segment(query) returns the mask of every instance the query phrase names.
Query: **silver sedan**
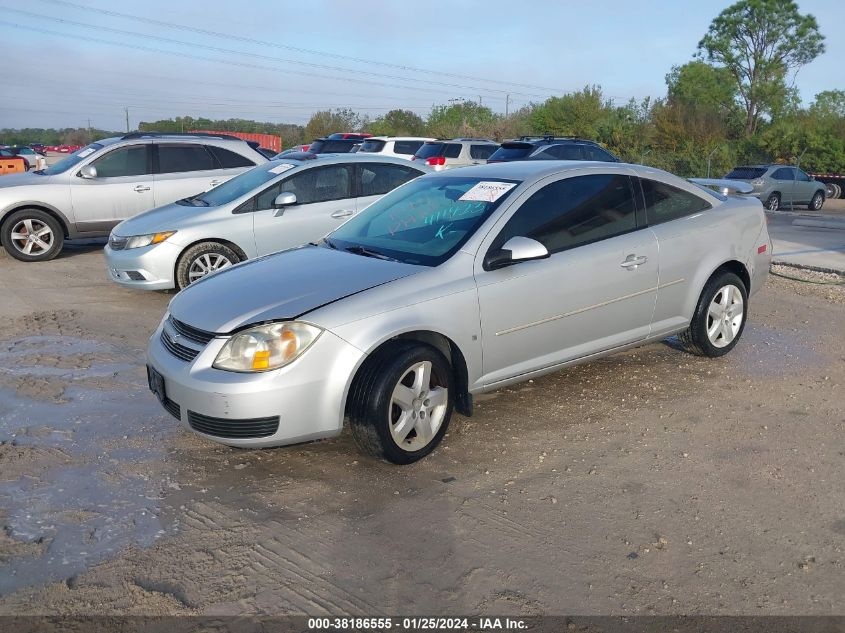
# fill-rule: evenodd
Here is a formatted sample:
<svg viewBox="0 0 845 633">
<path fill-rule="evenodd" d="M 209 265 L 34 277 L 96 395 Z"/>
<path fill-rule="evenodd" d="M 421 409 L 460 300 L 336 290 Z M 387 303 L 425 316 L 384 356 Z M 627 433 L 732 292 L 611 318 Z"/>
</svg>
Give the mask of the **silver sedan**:
<svg viewBox="0 0 845 633">
<path fill-rule="evenodd" d="M 203 277 L 243 261 L 319 239 L 389 191 L 408 181 L 432 170 L 428 167 L 389 157 L 356 157 L 348 155 L 325 155 L 313 160 L 280 159 L 259 165 L 206 192 L 142 213 L 120 223 L 113 229 L 104 251 L 108 274 L 113 281 L 129 287 L 152 290 L 183 288 Z"/>
<path fill-rule="evenodd" d="M 609 163 L 526 161 L 483 166 L 426 175 L 391 192 L 318 243 L 249 262 L 197 282 L 176 296 L 148 345 L 148 383 L 166 409 L 186 426 L 214 441 L 245 447 L 281 445 L 335 436 L 347 419 L 357 443 L 368 453 L 395 463 L 410 463 L 428 454 L 443 438 L 454 410 L 470 416 L 474 395 L 536 377 L 572 364 L 675 335 L 689 352 L 714 357 L 728 353 L 739 342 L 747 318 L 749 297 L 759 290 L 768 274 L 771 246 L 761 203 L 754 198 L 725 196 L 650 167 Z"/>
</svg>

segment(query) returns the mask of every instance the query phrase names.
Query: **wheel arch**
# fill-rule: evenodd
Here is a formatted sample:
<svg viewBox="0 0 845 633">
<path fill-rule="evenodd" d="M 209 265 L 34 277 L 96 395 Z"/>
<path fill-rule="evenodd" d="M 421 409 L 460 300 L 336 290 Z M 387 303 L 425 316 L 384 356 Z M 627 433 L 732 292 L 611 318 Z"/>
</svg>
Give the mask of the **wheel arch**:
<svg viewBox="0 0 845 633">
<path fill-rule="evenodd" d="M 182 247 L 174 263 L 173 278 L 176 279 L 176 277 L 179 265 L 186 251 L 199 244 L 206 243 L 219 243 L 228 247 L 235 251 L 241 258 L 241 261 L 246 261 L 248 257 L 243 249 L 236 243 L 224 238 L 200 238 Z"/>
<path fill-rule="evenodd" d="M 64 239 L 70 239 L 70 228 L 71 224 L 65 216 L 57 209 L 44 203 L 38 202 L 27 202 L 14 205 L 14 206 L 5 210 L 0 218 L 0 227 L 4 226 L 9 216 L 16 212 L 28 209 L 35 209 L 46 213 L 53 217 L 59 224 L 62 228 Z"/>
<path fill-rule="evenodd" d="M 730 272 L 736 274 L 744 284 L 747 293 L 750 294 L 751 290 L 751 276 L 746 266 L 742 262 L 732 259 L 724 262 L 712 271 L 702 287 L 702 293 L 706 286 L 715 276 L 724 272 Z"/>
<path fill-rule="evenodd" d="M 449 362 L 452 370 L 456 392 L 455 397 L 455 409 L 460 413 L 468 417 L 472 415 L 472 398 L 468 388 L 468 369 L 466 359 L 460 347 L 449 337 L 437 331 L 424 329 L 412 329 L 394 334 L 378 342 L 369 350 L 355 369 L 344 393 L 343 412 L 348 411 L 349 400 L 353 385 L 358 377 L 367 365 L 376 356 L 377 352 L 400 342 L 415 342 L 430 346 L 441 352 Z"/>
</svg>

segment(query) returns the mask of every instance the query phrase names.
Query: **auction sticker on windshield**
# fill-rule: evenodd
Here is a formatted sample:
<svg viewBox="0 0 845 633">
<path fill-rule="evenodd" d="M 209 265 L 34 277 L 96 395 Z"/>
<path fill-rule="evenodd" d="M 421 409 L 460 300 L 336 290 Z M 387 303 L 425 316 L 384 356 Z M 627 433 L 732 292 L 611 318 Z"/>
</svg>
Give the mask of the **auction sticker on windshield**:
<svg viewBox="0 0 845 633">
<path fill-rule="evenodd" d="M 268 170 L 272 173 L 279 174 L 283 173 L 295 167 L 293 164 L 283 163 Z"/>
<path fill-rule="evenodd" d="M 481 181 L 465 192 L 459 199 L 461 201 L 476 201 L 495 202 L 506 193 L 516 186 L 516 183 L 512 183 L 492 181 Z"/>
</svg>

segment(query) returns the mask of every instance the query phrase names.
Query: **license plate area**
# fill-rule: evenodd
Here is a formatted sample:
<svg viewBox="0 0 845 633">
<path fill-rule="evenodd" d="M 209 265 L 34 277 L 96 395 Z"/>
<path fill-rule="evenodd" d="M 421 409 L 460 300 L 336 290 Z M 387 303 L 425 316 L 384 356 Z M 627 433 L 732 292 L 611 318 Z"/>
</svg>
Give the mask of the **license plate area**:
<svg viewBox="0 0 845 633">
<path fill-rule="evenodd" d="M 167 400 L 164 377 L 154 368 L 148 364 L 146 367 L 147 371 L 148 383 L 149 388 L 156 396 L 160 402 L 164 405 Z"/>
</svg>

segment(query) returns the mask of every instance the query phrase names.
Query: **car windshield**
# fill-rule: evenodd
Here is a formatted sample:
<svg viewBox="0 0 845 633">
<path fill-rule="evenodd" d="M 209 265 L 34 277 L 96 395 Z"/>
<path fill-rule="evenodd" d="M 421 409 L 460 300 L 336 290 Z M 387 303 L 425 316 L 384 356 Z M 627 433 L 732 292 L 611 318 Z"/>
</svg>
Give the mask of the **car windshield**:
<svg viewBox="0 0 845 633">
<path fill-rule="evenodd" d="M 725 176 L 725 179 L 750 180 L 759 178 L 763 176 L 767 170 L 767 168 L 749 167 L 737 167 Z"/>
<path fill-rule="evenodd" d="M 45 175 L 54 175 L 63 173 L 70 169 L 92 154 L 96 151 L 102 149 L 104 146 L 98 143 L 93 143 L 80 149 L 54 164 L 42 170 L 34 172 Z"/>
<path fill-rule="evenodd" d="M 365 153 L 380 152 L 385 146 L 386 142 L 382 140 L 376 140 L 368 139 L 363 142 L 358 152 Z"/>
<path fill-rule="evenodd" d="M 180 202 L 184 204 L 192 204 L 200 206 L 220 206 L 231 202 L 253 191 L 296 165 L 292 163 L 272 161 L 248 170 L 216 187 L 198 195 Z"/>
<path fill-rule="evenodd" d="M 369 256 L 392 259 L 406 263 L 430 266 L 436 266 L 448 259 L 463 245 L 482 223 L 511 193 L 520 181 L 449 176 L 432 176 L 415 180 L 393 191 L 344 224 L 326 238 L 325 244 L 329 247 Z"/>
</svg>

